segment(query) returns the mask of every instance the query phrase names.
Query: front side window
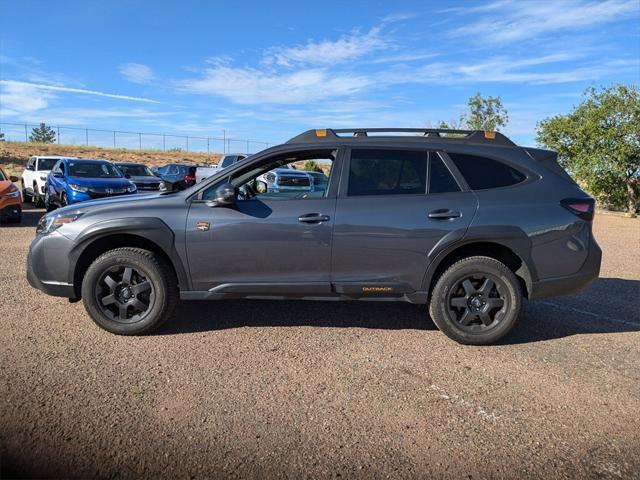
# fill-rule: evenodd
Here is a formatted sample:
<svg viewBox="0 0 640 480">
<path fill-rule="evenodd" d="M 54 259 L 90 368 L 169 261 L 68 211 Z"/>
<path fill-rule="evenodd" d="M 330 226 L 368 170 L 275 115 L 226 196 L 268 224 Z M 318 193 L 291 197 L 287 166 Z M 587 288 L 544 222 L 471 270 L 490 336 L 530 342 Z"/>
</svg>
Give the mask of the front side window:
<svg viewBox="0 0 640 480">
<path fill-rule="evenodd" d="M 348 196 L 379 195 L 424 194 L 426 190 L 428 151 L 414 151 L 371 149 L 354 149 L 351 153 L 351 158 L 349 167 Z"/>
<path fill-rule="evenodd" d="M 495 160 L 479 156 L 455 153 L 448 153 L 458 169 L 465 179 L 472 190 L 479 190 L 504 187 L 517 184 L 525 180 L 526 176 L 521 172 L 505 164 Z"/>
<path fill-rule="evenodd" d="M 92 162 L 72 161 L 68 163 L 69 176 L 77 177 L 96 178 L 119 178 L 122 176 L 118 170 L 111 164 L 106 162 L 102 163 Z"/>
<path fill-rule="evenodd" d="M 231 180 L 231 184 L 236 188 L 238 201 L 258 199 L 263 200 L 282 200 L 316 198 L 323 198 L 327 196 L 329 180 L 336 155 L 336 150 L 308 151 L 288 153 L 276 156 L 237 172 Z M 205 190 L 202 196 L 203 200 L 213 199 L 219 183 Z"/>
</svg>

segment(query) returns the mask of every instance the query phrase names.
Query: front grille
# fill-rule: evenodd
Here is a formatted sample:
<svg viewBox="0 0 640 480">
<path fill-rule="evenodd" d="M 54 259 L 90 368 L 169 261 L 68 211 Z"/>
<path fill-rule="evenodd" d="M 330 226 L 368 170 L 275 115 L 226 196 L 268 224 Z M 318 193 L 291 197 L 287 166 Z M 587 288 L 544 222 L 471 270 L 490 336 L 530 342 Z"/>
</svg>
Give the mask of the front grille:
<svg viewBox="0 0 640 480">
<path fill-rule="evenodd" d="M 110 196 L 119 195 L 123 194 L 127 192 L 126 188 L 91 188 L 88 192 L 92 198 L 101 198 Z"/>
<path fill-rule="evenodd" d="M 136 183 L 138 190 L 158 190 L 159 188 L 159 182 L 156 182 L 152 183 Z"/>
<path fill-rule="evenodd" d="M 310 181 L 308 177 L 296 176 L 279 176 L 278 181 L 278 185 L 281 186 L 304 187 L 310 187 Z"/>
</svg>

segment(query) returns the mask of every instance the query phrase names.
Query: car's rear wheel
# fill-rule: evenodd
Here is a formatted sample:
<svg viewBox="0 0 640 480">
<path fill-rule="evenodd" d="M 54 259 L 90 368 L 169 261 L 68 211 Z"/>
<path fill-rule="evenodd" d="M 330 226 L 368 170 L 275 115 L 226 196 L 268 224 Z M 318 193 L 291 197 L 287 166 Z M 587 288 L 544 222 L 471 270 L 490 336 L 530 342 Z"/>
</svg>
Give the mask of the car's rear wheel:
<svg viewBox="0 0 640 480">
<path fill-rule="evenodd" d="M 463 259 L 453 264 L 439 277 L 432 292 L 429 311 L 432 319 L 439 329 L 449 337 L 459 343 L 473 345 L 486 345 L 494 343 L 506 335 L 514 326 L 520 313 L 522 298 L 520 283 L 515 275 L 506 265 L 491 257 L 476 256 Z"/>
<path fill-rule="evenodd" d="M 138 335 L 150 333 L 164 323 L 172 313 L 178 299 L 177 281 L 170 265 L 161 257 L 153 252 L 144 249 L 124 247 L 112 250 L 102 255 L 92 263 L 86 273 L 82 283 L 82 296 L 85 307 L 92 319 L 102 328 L 113 333 L 124 335 Z"/>
</svg>

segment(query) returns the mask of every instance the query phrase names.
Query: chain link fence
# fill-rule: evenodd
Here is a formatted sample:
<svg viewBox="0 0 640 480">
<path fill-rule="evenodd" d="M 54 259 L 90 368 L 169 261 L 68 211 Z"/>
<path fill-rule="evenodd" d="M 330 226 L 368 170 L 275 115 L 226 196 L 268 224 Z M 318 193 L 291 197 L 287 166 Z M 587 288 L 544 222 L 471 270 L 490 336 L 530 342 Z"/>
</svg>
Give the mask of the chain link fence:
<svg viewBox="0 0 640 480">
<path fill-rule="evenodd" d="M 224 129 L 221 136 L 204 136 L 134 132 L 75 127 L 49 125 L 56 135 L 55 143 L 69 145 L 82 145 L 99 147 L 150 150 L 219 153 L 242 153 L 247 154 L 254 153 L 269 147 L 272 143 L 256 140 L 232 138 L 228 137 Z M 25 124 L 0 122 L 0 132 L 3 133 L 5 141 L 28 142 L 34 128 L 40 126 L 35 124 Z"/>
</svg>

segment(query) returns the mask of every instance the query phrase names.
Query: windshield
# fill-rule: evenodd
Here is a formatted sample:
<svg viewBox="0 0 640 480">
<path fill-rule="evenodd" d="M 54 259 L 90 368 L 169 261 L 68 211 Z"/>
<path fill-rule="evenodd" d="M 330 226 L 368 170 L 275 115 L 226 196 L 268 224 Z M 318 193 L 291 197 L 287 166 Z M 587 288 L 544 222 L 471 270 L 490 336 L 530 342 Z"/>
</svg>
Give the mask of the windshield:
<svg viewBox="0 0 640 480">
<path fill-rule="evenodd" d="M 57 158 L 42 158 L 38 160 L 37 165 L 37 170 L 39 171 L 43 171 L 43 170 L 47 171 L 52 169 L 55 164 L 58 160 Z"/>
<path fill-rule="evenodd" d="M 118 170 L 111 164 L 106 162 L 93 162 L 71 161 L 68 163 L 69 169 L 69 175 L 77 177 L 102 178 L 121 178 L 122 176 Z"/>
<path fill-rule="evenodd" d="M 120 164 L 118 167 L 125 175 L 127 174 L 131 176 L 154 176 L 153 172 L 147 167 L 143 165 L 124 165 Z"/>
</svg>

